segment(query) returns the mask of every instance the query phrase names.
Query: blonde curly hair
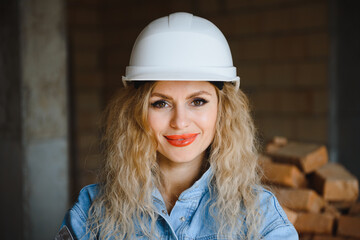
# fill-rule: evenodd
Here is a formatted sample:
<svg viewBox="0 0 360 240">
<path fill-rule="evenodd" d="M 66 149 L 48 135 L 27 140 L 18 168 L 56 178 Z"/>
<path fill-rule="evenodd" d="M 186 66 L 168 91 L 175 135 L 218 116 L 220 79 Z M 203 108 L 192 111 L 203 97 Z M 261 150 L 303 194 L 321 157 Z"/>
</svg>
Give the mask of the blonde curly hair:
<svg viewBox="0 0 360 240">
<path fill-rule="evenodd" d="M 152 240 L 158 237 L 155 226 L 157 216 L 152 201 L 152 192 L 155 187 L 161 187 L 159 167 L 157 163 L 156 140 L 151 131 L 147 122 L 150 95 L 155 86 L 154 82 L 146 82 L 138 88 L 131 86 L 121 90 L 109 105 L 105 114 L 103 143 L 104 151 L 104 162 L 99 176 L 100 186 L 100 193 L 89 210 L 88 227 L 91 236 L 96 236 L 100 239 L 109 239 L 114 236 L 120 239 L 131 239 L 135 233 L 135 229 L 140 228 L 143 233 Z M 250 115 L 249 103 L 244 93 L 229 83 L 225 83 L 222 90 L 216 89 L 219 102 L 215 136 L 210 148 L 207 160 L 212 169 L 212 176 L 209 183 L 209 187 L 212 200 L 210 204 L 211 214 L 216 220 L 218 224 L 218 235 L 231 237 L 240 236 L 245 239 L 257 239 L 260 220 L 257 209 L 258 203 L 257 189 L 259 185 L 259 172 L 257 166 L 257 149 L 254 124 Z M 245 222 L 239 217 L 244 216 Z M 246 225 L 246 232 L 242 226 Z"/>
</svg>

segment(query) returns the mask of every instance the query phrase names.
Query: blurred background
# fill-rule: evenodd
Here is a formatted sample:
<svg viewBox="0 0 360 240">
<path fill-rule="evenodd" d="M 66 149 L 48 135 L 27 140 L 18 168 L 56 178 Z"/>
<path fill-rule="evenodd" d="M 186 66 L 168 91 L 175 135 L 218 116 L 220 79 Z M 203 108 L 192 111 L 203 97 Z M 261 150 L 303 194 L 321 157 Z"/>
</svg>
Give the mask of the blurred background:
<svg viewBox="0 0 360 240">
<path fill-rule="evenodd" d="M 328 147 L 330 161 L 342 163 L 356 176 L 360 178 L 360 84 L 358 72 L 360 68 L 360 10 L 358 1 L 319 0 L 82 0 L 2 0 L 0 6 L 0 152 L 1 219 L 0 230 L 1 239 L 51 239 L 56 234 L 66 211 L 76 199 L 79 191 L 85 185 L 96 182 L 96 174 L 101 158 L 99 145 L 101 113 L 116 90 L 122 87 L 121 78 L 128 63 L 132 46 L 138 34 L 150 21 L 173 12 L 186 11 L 208 19 L 218 26 L 228 40 L 241 81 L 241 89 L 249 96 L 260 140 L 263 145 L 275 136 L 284 136 L 291 140 L 323 144 Z"/>
</svg>

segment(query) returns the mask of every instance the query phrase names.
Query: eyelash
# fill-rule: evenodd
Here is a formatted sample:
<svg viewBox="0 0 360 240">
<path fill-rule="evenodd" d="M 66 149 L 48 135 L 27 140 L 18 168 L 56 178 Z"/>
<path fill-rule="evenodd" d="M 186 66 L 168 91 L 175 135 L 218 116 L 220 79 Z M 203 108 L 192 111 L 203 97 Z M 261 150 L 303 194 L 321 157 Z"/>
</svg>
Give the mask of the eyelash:
<svg viewBox="0 0 360 240">
<path fill-rule="evenodd" d="M 199 107 L 204 105 L 208 103 L 209 101 L 206 100 L 202 98 L 196 98 L 192 100 L 191 105 L 195 107 Z M 152 107 L 162 109 L 160 108 L 165 108 L 164 104 L 169 105 L 170 105 L 167 101 L 163 100 L 158 100 L 152 103 L 151 104 Z M 196 102 L 198 103 L 195 103 Z M 161 106 L 162 105 L 164 106 Z"/>
<path fill-rule="evenodd" d="M 155 108 L 163 108 L 166 106 L 161 107 L 160 104 L 164 104 L 169 105 L 169 103 L 167 101 L 163 100 L 158 100 L 153 103 L 151 103 L 151 106 Z"/>
<path fill-rule="evenodd" d="M 205 105 L 207 102 L 208 104 L 208 101 L 202 98 L 196 98 L 191 102 L 192 104 L 193 105 L 197 107 Z M 200 102 L 200 104 L 195 104 L 195 102 Z"/>
</svg>

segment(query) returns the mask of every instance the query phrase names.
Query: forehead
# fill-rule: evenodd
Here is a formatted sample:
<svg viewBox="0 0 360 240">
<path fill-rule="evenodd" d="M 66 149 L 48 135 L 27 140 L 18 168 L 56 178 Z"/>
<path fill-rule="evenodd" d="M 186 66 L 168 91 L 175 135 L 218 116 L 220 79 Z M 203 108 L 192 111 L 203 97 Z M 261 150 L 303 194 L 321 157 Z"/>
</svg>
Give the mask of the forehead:
<svg viewBox="0 0 360 240">
<path fill-rule="evenodd" d="M 174 92 L 178 93 L 181 92 L 186 93 L 190 93 L 198 91 L 206 91 L 212 94 L 216 94 L 215 86 L 212 84 L 206 81 L 157 81 L 153 89 L 153 92 L 170 93 L 174 93 Z"/>
</svg>

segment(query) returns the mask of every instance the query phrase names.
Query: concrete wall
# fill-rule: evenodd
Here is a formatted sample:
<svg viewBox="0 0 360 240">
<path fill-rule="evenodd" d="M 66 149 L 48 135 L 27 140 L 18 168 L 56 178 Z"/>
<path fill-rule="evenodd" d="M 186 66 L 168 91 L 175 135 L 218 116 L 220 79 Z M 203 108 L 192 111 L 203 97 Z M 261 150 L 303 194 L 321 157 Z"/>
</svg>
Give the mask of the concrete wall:
<svg viewBox="0 0 360 240">
<path fill-rule="evenodd" d="M 360 153 L 358 149 L 360 145 L 360 96 L 359 92 L 360 88 L 359 74 L 360 64 L 360 16 L 358 12 L 360 4 L 357 2 L 332 0 L 330 3 L 331 20 L 330 24 L 331 44 L 331 53 L 329 73 L 330 99 L 329 100 L 330 104 L 329 119 L 330 126 L 329 131 L 331 136 L 330 139 L 331 154 L 332 158 L 343 164 L 360 179 L 360 166 L 359 157 Z"/>
<path fill-rule="evenodd" d="M 13 240 L 23 239 L 24 226 L 23 217 L 24 219 L 23 202 L 23 167 L 22 131 L 21 114 L 21 94 L 20 90 L 21 80 L 20 68 L 19 33 L 19 23 L 18 19 L 19 11 L 18 1 L 7 0 L 1 2 L 0 13 L 0 159 L 1 163 L 0 172 L 0 190 L 1 194 L 0 203 L 0 212 L 1 212 L 0 225 L 1 239 L 15 239 Z"/>
<path fill-rule="evenodd" d="M 25 212 L 28 224 L 26 228 L 27 239 L 49 239 L 55 234 L 68 207 L 68 148 L 67 101 L 66 40 L 64 4 L 62 0 L 29 0 L 21 2 L 21 33 L 22 85 L 21 89 L 22 99 L 22 118 L 24 150 L 24 192 L 26 201 Z"/>
<path fill-rule="evenodd" d="M 0 155 L 2 163 L 1 174 L 1 188 L 2 194 L 0 206 L 2 211 L 1 224 L 1 239 L 52 239 L 58 230 L 62 219 L 68 207 L 68 187 L 69 183 L 68 164 L 68 121 L 66 44 L 64 8 L 64 2 L 60 0 L 23 0 L 21 1 L 6 1 L 1 3 L 1 38 L 3 42 L 0 44 L 1 92 L 0 125 L 1 129 L 0 140 Z"/>
</svg>

